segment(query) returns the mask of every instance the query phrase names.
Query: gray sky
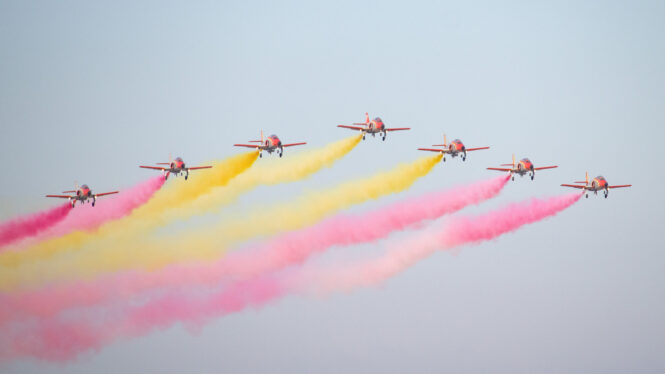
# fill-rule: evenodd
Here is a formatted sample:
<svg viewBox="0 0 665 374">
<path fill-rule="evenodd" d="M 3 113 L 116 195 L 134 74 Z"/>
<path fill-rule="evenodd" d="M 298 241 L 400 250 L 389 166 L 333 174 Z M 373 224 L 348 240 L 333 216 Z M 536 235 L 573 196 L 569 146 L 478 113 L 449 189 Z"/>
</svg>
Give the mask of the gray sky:
<svg viewBox="0 0 665 374">
<path fill-rule="evenodd" d="M 260 129 L 316 147 L 351 134 L 335 125 L 363 120 L 365 111 L 381 116 L 389 126 L 412 126 L 412 132 L 390 134 L 385 143 L 371 138 L 334 166 L 303 182 L 255 190 L 230 210 L 241 209 L 382 170 L 419 156 L 414 148 L 438 143 L 443 132 L 463 139 L 468 146 L 492 146 L 490 151 L 473 153 L 464 165 L 458 160 L 443 164 L 405 193 L 351 209 L 360 211 L 408 196 L 492 175 L 483 168 L 509 162 L 512 151 L 539 164 L 559 164 L 560 168 L 510 184 L 499 198 L 471 211 L 482 211 L 529 196 L 543 196 L 565 192 L 558 184 L 582 178 L 585 171 L 603 175 L 613 184 L 633 183 L 633 189 L 612 191 L 609 199 L 585 199 L 557 217 L 483 245 L 465 248 L 457 255 L 439 253 L 378 287 L 319 299 L 290 297 L 257 311 L 250 311 L 220 319 L 193 334 L 179 326 L 129 341 L 122 341 L 66 365 L 19 361 L 2 367 L 3 372 L 268 372 L 552 372 L 661 372 L 665 370 L 665 252 L 660 236 L 664 218 L 662 140 L 665 134 L 665 5 L 662 1 L 488 2 L 279 2 L 115 2 L 109 3 L 0 1 L 0 154 L 4 164 L 0 187 L 1 219 L 55 205 L 41 195 L 69 189 L 76 180 L 100 191 L 128 187 L 152 174 L 135 166 L 165 160 L 170 152 L 194 164 L 240 152 L 230 145 L 256 137 Z"/>
</svg>

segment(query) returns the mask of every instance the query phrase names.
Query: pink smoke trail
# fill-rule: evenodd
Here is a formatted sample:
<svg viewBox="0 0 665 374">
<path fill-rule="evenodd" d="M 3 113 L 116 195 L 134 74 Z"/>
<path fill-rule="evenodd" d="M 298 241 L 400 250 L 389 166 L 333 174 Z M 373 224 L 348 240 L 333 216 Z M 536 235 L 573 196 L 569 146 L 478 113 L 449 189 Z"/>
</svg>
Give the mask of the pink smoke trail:
<svg viewBox="0 0 665 374">
<path fill-rule="evenodd" d="M 527 201 L 512 204 L 498 210 L 475 216 L 453 218 L 446 222 L 442 230 L 427 230 L 397 245 L 392 246 L 382 257 L 351 266 L 343 265 L 326 269 L 308 269 L 292 280 L 294 288 L 317 293 L 325 293 L 333 291 L 348 290 L 359 287 L 375 285 L 391 277 L 430 255 L 435 251 L 494 239 L 502 235 L 516 230 L 524 225 L 536 222 L 559 213 L 579 200 L 582 195 L 578 193 L 542 199 L 533 198 Z"/>
<path fill-rule="evenodd" d="M 261 306 L 287 293 L 280 282 L 268 277 L 261 278 L 236 283 L 227 288 L 218 290 L 198 298 L 182 293 L 173 294 L 133 310 L 129 313 L 121 313 L 105 312 L 103 318 L 93 316 L 70 322 L 43 320 L 36 320 L 34 326 L 20 326 L 12 328 L 10 332 L 0 335 L 0 362 L 24 357 L 31 357 L 54 361 L 69 361 L 84 351 L 96 350 L 117 339 L 135 337 L 148 333 L 156 328 L 166 328 L 178 321 L 186 322 L 187 327 L 197 328 L 212 319 L 243 310 L 253 305 Z"/>
<path fill-rule="evenodd" d="M 64 310 L 74 307 L 93 307 L 118 300 L 126 300 L 130 297 L 155 290 L 180 289 L 218 285 L 223 281 L 248 279 L 292 265 L 302 263 L 311 255 L 336 245 L 349 245 L 376 240 L 420 222 L 437 218 L 452 213 L 470 205 L 480 203 L 496 196 L 510 179 L 507 175 L 494 178 L 405 200 L 373 211 L 358 215 L 339 215 L 311 227 L 285 234 L 247 251 L 232 253 L 213 264 L 174 265 L 153 273 L 125 272 L 86 283 L 80 282 L 31 291 L 15 295 L 0 295 L 0 327 L 13 319 L 32 317 L 45 318 L 55 316 Z"/>
<path fill-rule="evenodd" d="M 183 291 L 150 301 L 139 307 L 114 313 L 106 311 L 102 314 L 111 318 L 102 319 L 74 317 L 72 322 L 38 320 L 36 328 L 16 328 L 9 334 L 3 334 L 0 344 L 3 360 L 27 356 L 53 360 L 70 360 L 81 352 L 99 348 L 117 339 L 142 335 L 156 328 L 165 328 L 179 321 L 194 325 L 205 323 L 208 319 L 239 311 L 251 306 L 262 306 L 291 292 L 309 289 L 326 292 L 376 284 L 392 276 L 431 254 L 436 250 L 493 239 L 527 224 L 536 222 L 556 214 L 577 202 L 582 195 L 574 194 L 544 199 L 533 199 L 477 216 L 456 218 L 451 220 L 440 230 L 429 230 L 390 249 L 384 256 L 352 266 L 341 266 L 293 274 L 280 272 L 234 283 L 228 287 L 203 295 Z"/>
<path fill-rule="evenodd" d="M 132 211 L 145 203 L 152 197 L 155 192 L 161 188 L 165 181 L 164 176 L 157 176 L 128 189 L 120 191 L 117 195 L 101 198 L 97 201 L 95 207 L 87 206 L 79 206 L 74 209 L 68 217 L 40 235 L 38 239 L 42 240 L 48 238 L 64 235 L 74 231 L 93 230 L 100 226 L 105 222 L 118 219 L 127 215 Z"/>
<path fill-rule="evenodd" d="M 292 291 L 311 289 L 327 292 L 375 284 L 392 276 L 430 254 L 437 249 L 446 249 L 455 246 L 493 239 L 501 235 L 515 230 L 526 224 L 536 222 L 560 212 L 580 199 L 580 193 L 546 199 L 533 199 L 478 216 L 453 219 L 442 230 L 425 232 L 403 243 L 380 258 L 351 266 L 341 266 L 330 269 L 317 269 L 299 274 L 279 273 L 239 282 L 202 296 L 185 291 L 152 300 L 137 308 L 124 309 L 111 314 L 112 318 L 94 321 L 78 318 L 71 322 L 39 320 L 37 328 L 24 330 L 19 329 L 0 340 L 0 352 L 5 352 L 5 359 L 29 356 L 53 360 L 69 360 L 84 351 L 99 348 L 116 339 L 137 336 L 148 332 L 158 327 L 165 328 L 178 321 L 183 321 L 192 324 L 201 324 L 212 318 L 242 310 L 249 306 L 261 306 Z"/>
<path fill-rule="evenodd" d="M 36 213 L 30 215 L 14 218 L 0 224 L 0 251 L 3 246 L 7 245 L 19 240 L 36 235 L 63 220 L 71 212 L 71 206 L 67 203 L 45 211 Z"/>
</svg>

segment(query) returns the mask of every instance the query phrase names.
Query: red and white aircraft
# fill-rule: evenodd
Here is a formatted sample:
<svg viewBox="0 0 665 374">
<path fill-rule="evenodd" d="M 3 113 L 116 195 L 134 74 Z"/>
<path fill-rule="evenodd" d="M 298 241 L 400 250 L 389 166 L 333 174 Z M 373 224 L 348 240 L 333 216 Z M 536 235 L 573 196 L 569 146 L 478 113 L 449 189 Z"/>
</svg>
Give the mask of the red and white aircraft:
<svg viewBox="0 0 665 374">
<path fill-rule="evenodd" d="M 487 170 L 504 171 L 509 171 L 514 182 L 514 174 L 518 174 L 522 177 L 529 172 L 531 180 L 533 180 L 535 176 L 535 171 L 538 170 L 557 168 L 559 166 L 548 166 L 535 168 L 533 164 L 528 158 L 523 158 L 516 165 L 514 153 L 512 159 L 512 164 L 503 164 L 500 166 L 509 166 L 512 168 L 496 168 L 488 167 Z"/>
<path fill-rule="evenodd" d="M 208 166 L 186 167 L 185 163 L 181 157 L 177 157 L 168 163 L 157 163 L 157 165 L 168 165 L 166 166 L 145 166 L 141 165 L 140 168 L 144 168 L 148 169 L 161 170 L 166 180 L 170 174 L 174 174 L 176 176 L 180 176 L 184 171 L 185 175 L 185 180 L 188 180 L 189 171 L 192 170 L 205 169 L 212 168 L 212 166 Z"/>
<path fill-rule="evenodd" d="M 584 185 L 562 184 L 561 186 L 581 189 L 587 193 L 585 195 L 587 199 L 589 197 L 588 191 L 590 191 L 597 195 L 598 191 L 604 191 L 604 197 L 607 198 L 609 193 L 609 189 L 618 188 L 625 188 L 633 186 L 631 185 L 609 185 L 605 178 L 602 176 L 598 176 L 591 181 L 591 184 L 589 180 L 588 171 L 585 176 L 585 181 L 577 181 L 572 183 L 584 183 Z"/>
<path fill-rule="evenodd" d="M 82 204 L 86 203 L 90 198 L 92 207 L 95 207 L 96 198 L 107 195 L 116 194 L 120 191 L 107 192 L 105 193 L 93 194 L 90 188 L 85 184 L 84 184 L 79 187 L 76 185 L 75 190 L 65 191 L 62 192 L 63 194 L 68 193 L 75 193 L 75 195 L 46 195 L 46 197 L 57 198 L 64 198 L 68 199 L 73 209 L 77 200 Z"/>
<path fill-rule="evenodd" d="M 444 133 L 444 140 L 443 144 L 437 145 L 431 145 L 434 147 L 443 147 L 442 149 L 428 148 L 418 148 L 418 150 L 424 151 L 437 152 L 441 152 L 443 155 L 442 161 L 446 162 L 446 154 L 450 154 L 453 159 L 459 155 L 464 162 L 467 156 L 467 152 L 481 150 L 489 149 L 491 147 L 466 148 L 462 141 L 458 139 L 453 140 L 450 144 L 447 144 L 446 136 Z"/>
<path fill-rule="evenodd" d="M 364 113 L 366 114 L 366 121 L 363 123 L 354 123 L 351 125 L 339 125 L 336 127 L 344 128 L 361 131 L 363 136 L 362 139 L 365 140 L 365 134 L 371 134 L 374 138 L 378 134 L 382 134 L 382 140 L 385 141 L 387 132 L 392 131 L 397 131 L 410 130 L 410 128 L 386 128 L 381 118 L 377 117 L 370 121 L 368 113 Z"/>
<path fill-rule="evenodd" d="M 234 144 L 234 146 L 240 147 L 244 147 L 253 148 L 259 151 L 259 157 L 262 157 L 262 151 L 266 151 L 270 154 L 277 151 L 279 157 L 283 157 L 283 148 L 308 144 L 305 142 L 294 143 L 288 144 L 283 144 L 276 134 L 271 135 L 264 139 L 263 131 L 261 131 L 261 140 L 253 140 L 248 142 L 253 143 L 260 143 L 258 144 Z"/>
</svg>

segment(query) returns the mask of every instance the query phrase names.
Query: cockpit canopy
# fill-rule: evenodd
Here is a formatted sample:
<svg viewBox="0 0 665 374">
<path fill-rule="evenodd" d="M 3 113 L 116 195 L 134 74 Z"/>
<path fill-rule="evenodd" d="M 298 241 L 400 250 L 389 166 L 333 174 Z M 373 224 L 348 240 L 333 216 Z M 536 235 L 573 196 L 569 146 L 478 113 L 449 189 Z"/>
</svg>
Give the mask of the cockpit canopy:
<svg viewBox="0 0 665 374">
<path fill-rule="evenodd" d="M 377 117 L 373 120 L 376 122 L 378 122 L 382 123 L 382 121 L 380 117 Z"/>
<path fill-rule="evenodd" d="M 531 162 L 528 158 L 524 158 L 520 161 L 526 163 L 531 163 Z"/>
<path fill-rule="evenodd" d="M 605 178 L 602 176 L 597 176 L 595 179 L 602 181 L 605 181 Z"/>
<path fill-rule="evenodd" d="M 84 189 L 89 190 L 89 189 L 88 185 L 84 184 L 79 187 L 82 189 Z"/>
<path fill-rule="evenodd" d="M 457 143 L 460 144 L 463 142 L 459 139 L 455 139 L 454 138 L 453 143 Z"/>
<path fill-rule="evenodd" d="M 273 134 L 269 136 L 269 138 L 274 139 L 278 139 L 278 136 L 274 134 Z"/>
<path fill-rule="evenodd" d="M 176 156 L 175 161 L 179 162 L 183 162 L 183 159 L 181 157 L 177 157 Z"/>
</svg>

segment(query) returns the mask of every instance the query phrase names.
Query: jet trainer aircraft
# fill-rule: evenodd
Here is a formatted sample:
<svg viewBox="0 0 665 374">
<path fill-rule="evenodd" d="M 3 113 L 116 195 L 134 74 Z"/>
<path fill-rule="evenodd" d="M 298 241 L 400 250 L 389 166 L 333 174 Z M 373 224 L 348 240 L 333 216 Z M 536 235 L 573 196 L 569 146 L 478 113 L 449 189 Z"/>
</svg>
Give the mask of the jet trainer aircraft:
<svg viewBox="0 0 665 374">
<path fill-rule="evenodd" d="M 259 151 L 259 157 L 262 157 L 262 151 L 265 151 L 271 154 L 276 151 L 280 158 L 283 156 L 283 148 L 308 144 L 305 142 L 300 142 L 296 143 L 284 144 L 282 142 L 277 135 L 271 135 L 264 139 L 263 131 L 261 131 L 261 140 L 252 140 L 248 142 L 253 143 L 259 143 L 257 144 L 233 144 L 237 147 L 242 147 L 253 148 Z"/>
<path fill-rule="evenodd" d="M 533 164 L 528 158 L 523 158 L 516 165 L 514 153 L 512 159 L 512 164 L 503 164 L 500 166 L 509 166 L 512 168 L 498 168 L 488 167 L 487 170 L 504 171 L 510 172 L 513 182 L 514 180 L 514 174 L 518 174 L 522 177 L 529 172 L 531 180 L 533 180 L 535 176 L 535 171 L 538 170 L 557 168 L 559 166 L 548 166 L 535 168 Z"/>
<path fill-rule="evenodd" d="M 157 163 L 157 165 L 168 165 L 166 166 L 145 166 L 141 165 L 140 168 L 144 168 L 148 169 L 161 170 L 166 180 L 170 174 L 174 174 L 176 176 L 180 176 L 184 171 L 185 175 L 185 180 L 188 180 L 189 170 L 195 170 L 212 168 L 212 166 L 208 166 L 186 167 L 185 163 L 181 157 L 177 157 L 168 163 Z"/>
<path fill-rule="evenodd" d="M 590 183 L 588 173 L 588 171 L 585 176 L 585 181 L 577 181 L 572 183 L 584 183 L 584 185 L 565 184 L 561 184 L 561 186 L 581 189 L 586 192 L 584 197 L 588 198 L 589 194 L 587 193 L 590 191 L 597 195 L 599 191 L 604 191 L 604 197 L 607 198 L 609 193 L 609 189 L 620 188 L 625 188 L 633 186 L 631 185 L 609 185 L 606 179 L 602 176 L 598 176 L 594 178 Z"/>
<path fill-rule="evenodd" d="M 75 195 L 46 195 L 46 197 L 57 198 L 64 198 L 68 199 L 70 203 L 72 208 L 74 207 L 76 202 L 78 201 L 82 204 L 89 202 L 88 200 L 90 198 L 92 207 L 94 207 L 97 198 L 103 196 L 114 194 L 117 194 L 119 191 L 108 192 L 96 194 L 93 194 L 90 188 L 85 184 L 84 184 L 79 187 L 76 185 L 75 190 L 65 191 L 61 192 L 64 194 L 69 193 L 75 193 Z"/>
<path fill-rule="evenodd" d="M 431 145 L 434 147 L 443 147 L 442 149 L 432 148 L 418 148 L 418 150 L 424 151 L 437 152 L 441 152 L 443 155 L 442 161 L 446 162 L 446 154 L 449 154 L 453 159 L 459 155 L 464 162 L 467 156 L 467 152 L 489 149 L 491 147 L 466 148 L 462 141 L 458 139 L 453 140 L 450 144 L 447 144 L 446 136 L 444 133 L 444 140 L 443 144 L 435 145 Z"/>
<path fill-rule="evenodd" d="M 363 123 L 354 123 L 351 125 L 338 125 L 337 127 L 360 131 L 363 135 L 362 139 L 365 140 L 365 134 L 371 134 L 374 138 L 378 134 L 382 134 L 382 140 L 385 141 L 387 132 L 392 131 L 399 131 L 410 130 L 410 128 L 386 128 L 384 123 L 381 118 L 377 117 L 370 121 L 369 113 L 365 113 L 366 115 L 366 121 Z"/>
</svg>

